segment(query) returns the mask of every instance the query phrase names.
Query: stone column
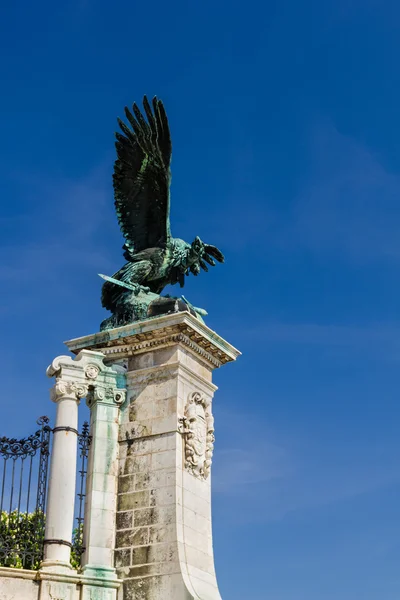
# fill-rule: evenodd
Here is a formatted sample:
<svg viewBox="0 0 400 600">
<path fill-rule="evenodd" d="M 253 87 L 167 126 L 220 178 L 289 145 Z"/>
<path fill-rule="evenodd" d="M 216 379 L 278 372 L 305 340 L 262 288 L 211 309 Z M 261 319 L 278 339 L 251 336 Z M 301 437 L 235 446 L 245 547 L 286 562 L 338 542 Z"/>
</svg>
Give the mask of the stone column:
<svg viewBox="0 0 400 600">
<path fill-rule="evenodd" d="M 85 370 L 95 384 L 91 388 L 87 397 L 87 403 L 91 412 L 90 426 L 91 442 L 89 449 L 84 526 L 84 544 L 85 550 L 82 560 L 82 571 L 85 577 L 102 578 L 104 587 L 109 582 L 109 590 L 107 600 L 111 600 L 116 597 L 116 589 L 119 585 L 114 566 L 115 533 L 118 463 L 118 445 L 119 411 L 126 395 L 125 389 L 117 389 L 117 371 L 104 366 L 102 359 L 96 364 L 92 364 Z M 93 585 L 84 585 L 82 600 L 91 599 L 95 588 Z M 103 358 L 102 353 L 97 353 L 99 357 Z"/>
<path fill-rule="evenodd" d="M 116 389 L 121 383 L 121 375 L 103 363 L 104 354 L 83 349 L 76 358 L 62 356 L 55 359 L 47 372 L 50 377 L 57 376 L 52 398 L 58 402 L 52 452 L 46 525 L 45 557 L 38 575 L 40 582 L 40 600 L 77 600 L 78 593 L 80 600 L 115 600 L 117 591 L 120 585 L 114 565 L 115 527 L 117 487 L 117 471 L 119 408 L 125 397 L 125 389 Z M 91 440 L 87 472 L 84 529 L 84 544 L 86 549 L 82 561 L 82 571 L 78 574 L 70 566 L 70 554 L 74 515 L 77 462 L 77 406 L 81 397 L 85 397 L 91 412 L 91 423 L 90 430 Z"/>
<path fill-rule="evenodd" d="M 70 367 L 73 362 L 70 356 L 60 356 L 54 360 L 47 370 L 47 375 L 51 377 L 56 376 L 56 382 L 51 393 L 51 398 L 57 405 L 56 421 L 53 436 L 46 518 L 43 569 L 58 570 L 62 569 L 71 570 L 70 559 L 74 515 L 78 422 L 78 406 L 80 399 L 86 395 L 88 387 L 75 378 L 75 369 Z"/>
<path fill-rule="evenodd" d="M 90 347 L 103 351 L 108 365 L 125 358 L 127 369 L 126 381 L 127 401 L 121 408 L 117 528 L 115 559 L 118 575 L 124 582 L 124 600 L 220 600 L 214 567 L 212 542 L 210 476 L 214 439 L 214 426 L 212 414 L 212 398 L 216 388 L 212 382 L 212 370 L 237 358 L 238 351 L 190 314 L 184 312 L 160 317 L 71 341 L 66 344 L 74 352 Z"/>
</svg>

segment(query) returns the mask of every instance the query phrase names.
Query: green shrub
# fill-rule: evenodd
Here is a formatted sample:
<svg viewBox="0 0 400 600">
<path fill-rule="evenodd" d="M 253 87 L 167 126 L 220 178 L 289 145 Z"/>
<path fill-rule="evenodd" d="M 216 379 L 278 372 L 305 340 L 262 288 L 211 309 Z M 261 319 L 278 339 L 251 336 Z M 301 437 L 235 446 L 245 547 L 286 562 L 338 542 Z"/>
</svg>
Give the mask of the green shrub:
<svg viewBox="0 0 400 600">
<path fill-rule="evenodd" d="M 43 554 L 43 544 L 45 524 L 45 516 L 41 511 L 37 511 L 30 513 L 19 513 L 16 510 L 11 512 L 3 511 L 0 514 L 0 566 L 29 569 L 34 570 L 39 569 Z M 83 542 L 83 524 L 73 530 L 73 548 L 71 552 L 71 565 L 77 570 L 80 566 L 80 562 L 81 550 Z"/>
<path fill-rule="evenodd" d="M 73 530 L 72 542 L 73 546 L 71 552 L 71 556 L 70 561 L 73 568 L 78 570 L 80 568 L 81 556 L 83 549 L 83 522 L 78 527 Z"/>
<path fill-rule="evenodd" d="M 45 516 L 42 512 L 24 513 L 19 513 L 16 510 L 11 512 L 2 511 L 0 518 L 0 565 L 17 568 L 38 569 L 42 556 Z"/>
</svg>

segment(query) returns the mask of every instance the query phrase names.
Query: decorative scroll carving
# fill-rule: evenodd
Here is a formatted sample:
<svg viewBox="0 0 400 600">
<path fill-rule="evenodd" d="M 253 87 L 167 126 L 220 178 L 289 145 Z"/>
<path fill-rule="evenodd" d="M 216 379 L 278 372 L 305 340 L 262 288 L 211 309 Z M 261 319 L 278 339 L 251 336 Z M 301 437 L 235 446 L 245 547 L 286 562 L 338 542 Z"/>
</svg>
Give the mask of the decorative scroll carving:
<svg viewBox="0 0 400 600">
<path fill-rule="evenodd" d="M 88 393 L 88 386 L 77 382 L 58 379 L 55 385 L 52 389 L 52 400 L 55 402 L 59 401 L 62 397 L 66 397 L 71 396 L 76 399 L 80 399 L 86 397 Z"/>
<path fill-rule="evenodd" d="M 113 399 L 116 405 L 121 405 L 125 402 L 126 396 L 126 391 L 122 389 L 115 389 L 113 392 Z"/>
<path fill-rule="evenodd" d="M 206 398 L 201 392 L 196 391 L 190 394 L 188 400 L 185 411 L 185 415 L 181 421 L 182 425 L 181 431 L 185 437 L 185 465 L 188 471 L 198 478 L 206 479 L 210 475 L 215 437 L 214 436 L 214 419 L 211 412 L 211 400 Z"/>
<path fill-rule="evenodd" d="M 101 401 L 105 400 L 106 396 L 106 389 L 100 386 L 95 386 L 93 390 L 93 396 L 95 400 L 99 400 Z"/>
<path fill-rule="evenodd" d="M 118 389 L 111 386 L 106 387 L 95 385 L 90 388 L 87 397 L 89 406 L 95 401 L 105 402 L 109 404 L 114 403 L 120 406 L 125 401 L 126 395 L 126 390 L 122 389 Z"/>
</svg>

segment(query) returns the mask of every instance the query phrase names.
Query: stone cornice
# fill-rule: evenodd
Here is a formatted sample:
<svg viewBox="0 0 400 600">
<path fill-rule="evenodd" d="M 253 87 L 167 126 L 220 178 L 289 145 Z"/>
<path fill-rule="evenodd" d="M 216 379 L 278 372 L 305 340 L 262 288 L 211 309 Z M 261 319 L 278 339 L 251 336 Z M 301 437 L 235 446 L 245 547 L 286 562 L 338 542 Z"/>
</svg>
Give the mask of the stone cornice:
<svg viewBox="0 0 400 600">
<path fill-rule="evenodd" d="M 188 313 L 182 312 L 146 320 L 103 332 L 74 339 L 65 343 L 71 352 L 76 353 L 83 349 L 95 349 L 105 354 L 105 359 L 118 358 L 123 358 L 147 352 L 153 349 L 166 347 L 175 344 L 181 344 L 214 368 L 235 360 L 241 353 L 204 324 Z"/>
</svg>

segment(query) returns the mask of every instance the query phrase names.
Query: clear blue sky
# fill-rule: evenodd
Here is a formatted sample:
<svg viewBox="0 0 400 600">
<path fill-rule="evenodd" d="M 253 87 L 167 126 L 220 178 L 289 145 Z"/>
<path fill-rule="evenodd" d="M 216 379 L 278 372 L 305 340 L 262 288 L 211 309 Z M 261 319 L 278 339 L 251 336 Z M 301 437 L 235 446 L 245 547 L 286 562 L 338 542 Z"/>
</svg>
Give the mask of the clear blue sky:
<svg viewBox="0 0 400 600">
<path fill-rule="evenodd" d="M 64 352 L 63 340 L 97 331 L 105 312 L 101 309 L 99 272 L 111 273 L 122 265 L 121 238 L 114 215 L 111 181 L 116 120 L 124 105 L 156 93 L 166 104 L 173 135 L 172 234 L 191 241 L 196 234 L 223 249 L 227 263 L 188 281 L 186 297 L 209 310 L 208 324 L 244 352 L 239 361 L 216 372 L 216 448 L 214 478 L 215 557 L 222 597 L 227 600 L 398 600 L 400 593 L 400 336 L 400 6 L 395 0 L 209 1 L 136 2 L 95 0 L 20 2 L 5 3 L 0 24 L 1 225 L 0 306 L 2 341 L 2 434 L 28 434 L 37 415 L 53 413 L 44 370 L 53 357 Z"/>
</svg>

